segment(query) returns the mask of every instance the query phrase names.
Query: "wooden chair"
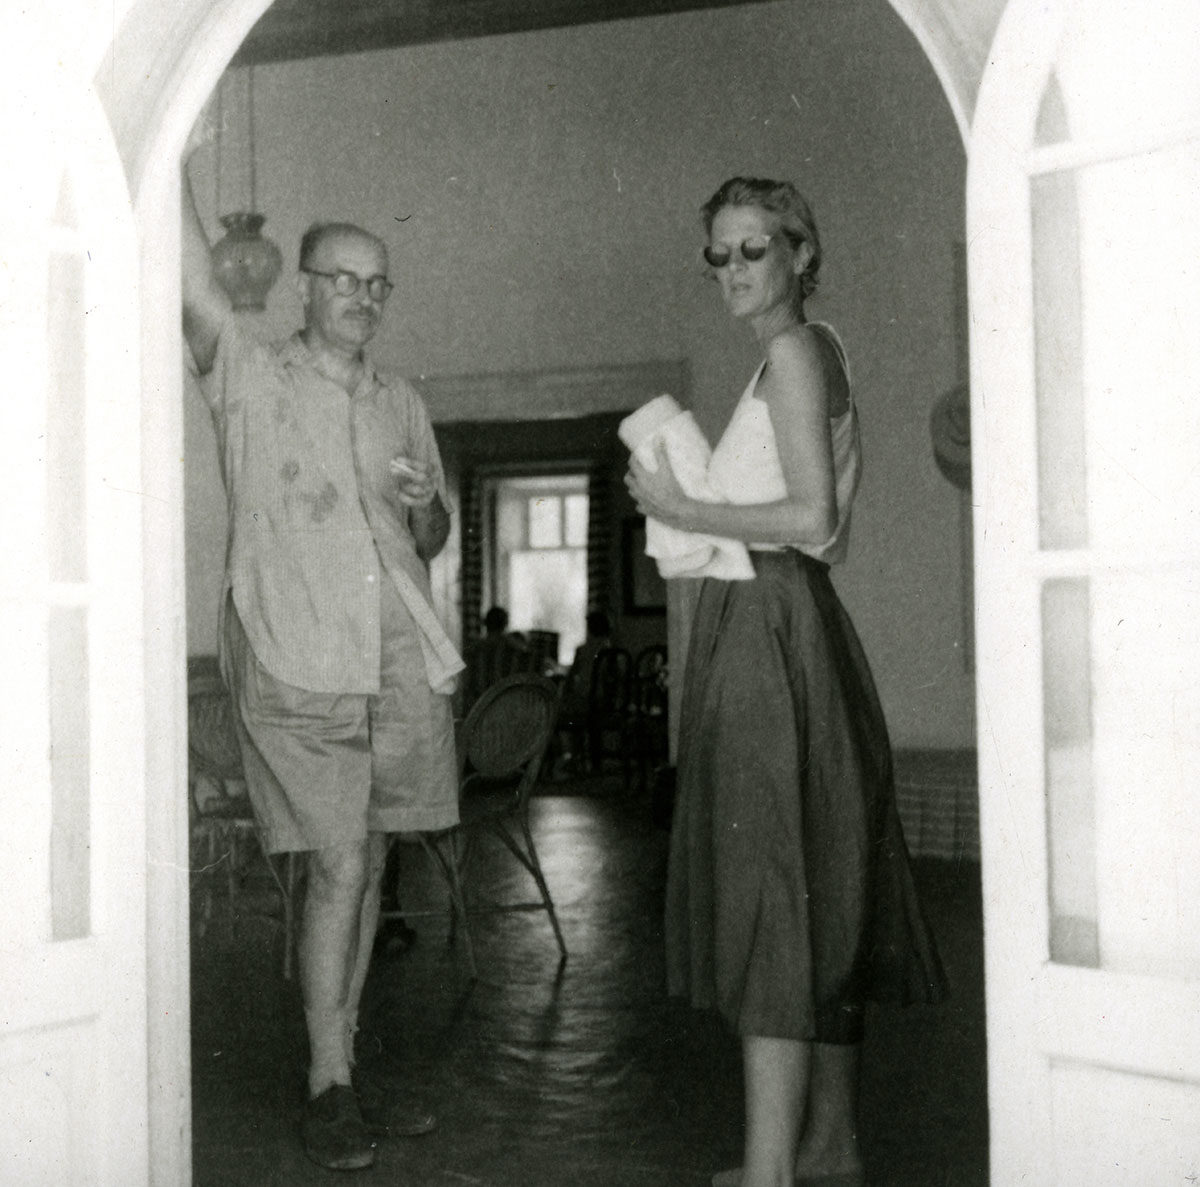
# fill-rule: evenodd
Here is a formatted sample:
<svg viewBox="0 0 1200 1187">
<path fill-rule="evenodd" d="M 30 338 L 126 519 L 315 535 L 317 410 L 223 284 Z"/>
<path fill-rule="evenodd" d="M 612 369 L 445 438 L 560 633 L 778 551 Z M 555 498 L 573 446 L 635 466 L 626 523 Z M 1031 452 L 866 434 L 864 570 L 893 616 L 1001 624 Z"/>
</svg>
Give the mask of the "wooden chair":
<svg viewBox="0 0 1200 1187">
<path fill-rule="evenodd" d="M 545 880 L 529 824 L 529 800 L 555 727 L 560 692 L 555 682 L 534 673 L 519 673 L 501 680 L 486 691 L 472 707 L 459 733 L 460 790 L 460 823 L 449 829 L 418 833 L 418 839 L 446 880 L 451 899 L 452 937 L 460 928 L 472 977 L 478 974 L 468 923 L 469 915 L 498 912 L 544 910 L 548 915 L 560 953 L 560 968 L 567 958 L 567 950 L 553 902 Z M 537 900 L 498 904 L 482 903 L 478 887 L 469 886 L 471 846 L 482 832 L 492 834 L 528 872 L 540 894 Z M 405 911 L 406 918 L 442 912 Z"/>
<path fill-rule="evenodd" d="M 634 662 L 633 687 L 634 745 L 637 760 L 639 785 L 643 790 L 649 787 L 652 771 L 669 760 L 667 658 L 667 647 L 662 644 L 653 644 L 639 652 Z"/>
<path fill-rule="evenodd" d="M 263 848 L 246 790 L 232 701 L 222 679 L 214 656 L 199 656 L 188 660 L 188 781 L 193 884 L 200 901 L 199 935 L 203 936 L 212 918 L 215 886 L 219 873 L 223 870 L 231 923 L 237 911 L 248 848 L 261 856 L 280 895 L 282 906 L 283 946 L 283 977 L 291 978 L 295 940 L 295 905 L 300 855 L 292 853 L 275 860 Z"/>
<path fill-rule="evenodd" d="M 519 672 L 539 672 L 540 662 L 537 652 L 522 639 L 512 634 L 484 636 L 473 641 L 467 649 L 465 657 L 466 668 L 462 685 L 462 700 L 459 713 L 466 715 L 482 694 L 500 680 Z"/>
<path fill-rule="evenodd" d="M 588 706 L 589 751 L 592 769 L 602 772 L 605 758 L 612 756 L 620 760 L 624 789 L 629 789 L 633 752 L 633 724 L 631 690 L 631 656 L 628 650 L 610 645 L 598 652 L 593 663 Z"/>
<path fill-rule="evenodd" d="M 530 651 L 534 657 L 534 666 L 530 669 L 543 675 L 557 668 L 559 649 L 560 632 L 538 629 L 530 629 L 523 632 Z"/>
</svg>

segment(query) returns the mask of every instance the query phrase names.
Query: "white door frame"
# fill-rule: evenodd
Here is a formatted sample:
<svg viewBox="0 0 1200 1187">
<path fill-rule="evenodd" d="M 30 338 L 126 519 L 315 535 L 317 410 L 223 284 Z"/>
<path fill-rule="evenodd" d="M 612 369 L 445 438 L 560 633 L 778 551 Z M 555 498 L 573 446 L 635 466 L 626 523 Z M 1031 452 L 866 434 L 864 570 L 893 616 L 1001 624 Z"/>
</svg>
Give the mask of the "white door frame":
<svg viewBox="0 0 1200 1187">
<path fill-rule="evenodd" d="M 0 603 L 4 611 L 0 732 L 5 820 L 0 863 L 6 905 L 0 924 L 0 1181 L 19 1183 L 75 1183 L 111 1187 L 145 1178 L 148 1163 L 147 1100 L 145 809 L 141 571 L 139 417 L 135 230 L 123 173 L 100 102 L 84 81 L 64 70 L 49 43 L 18 23 L 7 35 L 0 83 L 13 126 L 5 131 L 14 165 L 0 201 L 0 341 L 10 383 L 0 416 L 0 499 L 7 513 L 0 562 Z M 97 1084 L 122 1086 L 121 1091 L 96 1091 Z"/>
<path fill-rule="evenodd" d="M 1097 472 L 1118 456 L 1089 446 L 1085 515 L 1091 515 L 1091 539 L 1060 547 L 1043 540 L 1039 499 L 1039 378 L 1034 319 L 1051 311 L 1035 305 L 1033 177 L 1153 153 L 1200 137 L 1200 115 L 1193 107 L 1191 127 L 1166 113 L 1110 137 L 1107 129 L 1050 147 L 1035 143 L 1039 108 L 1071 21 L 1103 22 L 1099 6 L 1012 0 L 1001 22 L 977 99 L 969 160 L 967 204 L 970 281 L 972 429 L 975 511 L 979 748 L 992 1176 L 995 1183 L 1183 1184 L 1189 1139 L 1198 1155 L 1189 1172 L 1200 1173 L 1200 1136 L 1184 1137 L 1200 1116 L 1200 982 L 1104 959 L 1105 887 L 1110 883 L 1108 920 L 1125 923 L 1139 913 L 1138 890 L 1122 884 L 1120 850 L 1089 848 L 1085 827 L 1062 849 L 1062 817 L 1050 823 L 1055 763 L 1066 757 L 1097 787 L 1116 753 L 1103 736 L 1088 737 L 1071 751 L 1047 738 L 1047 690 L 1057 678 L 1045 644 L 1060 640 L 1044 626 L 1044 590 L 1065 579 L 1092 593 L 1081 644 L 1095 683 L 1115 661 L 1111 634 L 1121 625 L 1097 618 L 1098 592 L 1137 572 L 1163 582 L 1200 572 L 1200 542 L 1181 532 L 1148 551 L 1094 543 L 1107 537 L 1111 503 L 1096 502 Z M 1052 937 L 1056 875 L 1050 853 L 1057 836 L 1059 864 L 1090 865 L 1098 890 L 1101 950 L 1093 965 L 1055 949 Z M 1125 798 L 1136 807 L 1107 807 L 1133 821 L 1127 843 L 1144 827 L 1153 836 L 1160 801 L 1178 781 L 1176 747 L 1190 754 L 1187 728 L 1176 729 L 1160 716 L 1138 734 L 1162 739 L 1138 751 L 1142 761 Z M 1138 350 L 1137 327 L 1177 318 L 1194 325 L 1200 306 L 1193 290 L 1192 305 L 1130 308 L 1130 350 Z M 1093 284 L 1122 286 L 1121 269 L 1142 264 L 1135 252 L 1122 253 L 1121 223 L 1112 228 L 1113 272 L 1080 279 L 1084 307 Z M 1171 678 L 1166 665 L 1156 664 L 1155 685 L 1122 689 L 1133 722 Z M 1106 374 L 1083 375 L 1079 436 L 1089 409 L 1104 408 Z M 1157 63 L 1137 59 L 1130 37 L 1117 60 L 1135 82 Z M 1083 730 L 1107 728 L 1099 703 L 1087 690 Z M 1080 216 L 1081 238 L 1103 238 L 1093 213 Z M 1163 618 L 1164 639 L 1195 637 L 1193 632 Z M 1161 441 L 1163 458 L 1190 445 L 1183 437 Z M 1156 898 L 1153 873 L 1140 884 L 1147 903 Z M 1092 808 L 1101 818 L 1106 801 L 1089 791 Z M 1084 313 L 1082 342 L 1096 332 Z M 1076 350 L 1066 333 L 1052 347 Z M 1138 15 L 1145 28 L 1155 23 L 1150 11 Z M 1085 432 L 1095 437 L 1095 410 Z"/>
</svg>

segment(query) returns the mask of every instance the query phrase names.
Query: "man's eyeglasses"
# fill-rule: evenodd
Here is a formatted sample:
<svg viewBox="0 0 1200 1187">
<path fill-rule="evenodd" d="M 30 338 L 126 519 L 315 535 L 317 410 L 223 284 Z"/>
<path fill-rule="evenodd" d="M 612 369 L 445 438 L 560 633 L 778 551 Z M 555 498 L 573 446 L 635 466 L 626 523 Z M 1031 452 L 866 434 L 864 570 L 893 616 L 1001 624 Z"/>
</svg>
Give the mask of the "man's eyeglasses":
<svg viewBox="0 0 1200 1187">
<path fill-rule="evenodd" d="M 747 262 L 756 262 L 764 258 L 773 235 L 747 237 L 738 247 L 743 260 Z M 726 267 L 732 259 L 733 249 L 724 246 L 716 247 L 710 245 L 703 249 L 703 257 L 712 268 L 719 269 Z"/>
<path fill-rule="evenodd" d="M 380 275 L 364 278 L 352 272 L 343 270 L 335 272 L 321 271 L 309 268 L 301 268 L 301 272 L 331 280 L 336 294 L 343 297 L 355 296 L 361 286 L 365 285 L 368 296 L 371 300 L 381 303 L 387 299 L 394 287 L 384 276 Z"/>
</svg>

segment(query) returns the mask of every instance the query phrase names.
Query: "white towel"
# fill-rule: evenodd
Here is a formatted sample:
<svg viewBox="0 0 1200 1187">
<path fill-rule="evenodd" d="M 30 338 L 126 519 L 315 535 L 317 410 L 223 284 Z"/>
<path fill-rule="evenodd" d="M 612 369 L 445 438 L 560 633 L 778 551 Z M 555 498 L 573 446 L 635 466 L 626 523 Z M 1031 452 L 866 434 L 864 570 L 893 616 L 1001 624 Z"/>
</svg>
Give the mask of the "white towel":
<svg viewBox="0 0 1200 1187">
<path fill-rule="evenodd" d="M 707 442 L 690 412 L 684 411 L 672 397 L 664 394 L 656 397 L 623 420 L 618 428 L 618 436 L 640 462 L 653 471 L 656 467 L 655 451 L 660 442 L 664 444 L 672 470 L 686 494 L 704 502 L 724 502 L 707 478 L 707 469 L 711 453 Z M 647 518 L 646 553 L 654 559 L 663 578 L 712 576 L 727 580 L 749 580 L 755 575 L 745 544 L 738 541 L 674 529 L 652 518 Z"/>
</svg>

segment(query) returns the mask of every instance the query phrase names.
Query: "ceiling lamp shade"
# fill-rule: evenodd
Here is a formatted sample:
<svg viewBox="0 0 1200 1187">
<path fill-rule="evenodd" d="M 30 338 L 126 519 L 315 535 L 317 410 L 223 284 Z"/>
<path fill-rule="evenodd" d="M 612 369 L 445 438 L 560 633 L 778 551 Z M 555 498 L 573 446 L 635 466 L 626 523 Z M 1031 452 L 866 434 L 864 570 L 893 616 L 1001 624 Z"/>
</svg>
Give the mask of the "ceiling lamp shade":
<svg viewBox="0 0 1200 1187">
<path fill-rule="evenodd" d="M 263 311 L 267 294 L 282 270 L 282 253 L 275 243 L 260 232 L 266 217 L 258 212 L 236 212 L 221 216 L 220 221 L 227 233 L 212 247 L 212 265 L 215 278 L 227 294 L 235 311 Z"/>
<path fill-rule="evenodd" d="M 249 209 L 219 216 L 226 233 L 211 249 L 213 276 L 228 296 L 235 311 L 261 311 L 265 309 L 266 296 L 282 271 L 282 256 L 279 246 L 261 234 L 266 216 L 256 211 L 256 168 L 254 72 L 251 66 L 246 73 L 246 138 L 248 153 L 249 190 Z M 216 209 L 221 207 L 221 138 L 224 125 L 223 99 L 225 78 L 217 88 L 218 111 L 216 147 Z"/>
</svg>

